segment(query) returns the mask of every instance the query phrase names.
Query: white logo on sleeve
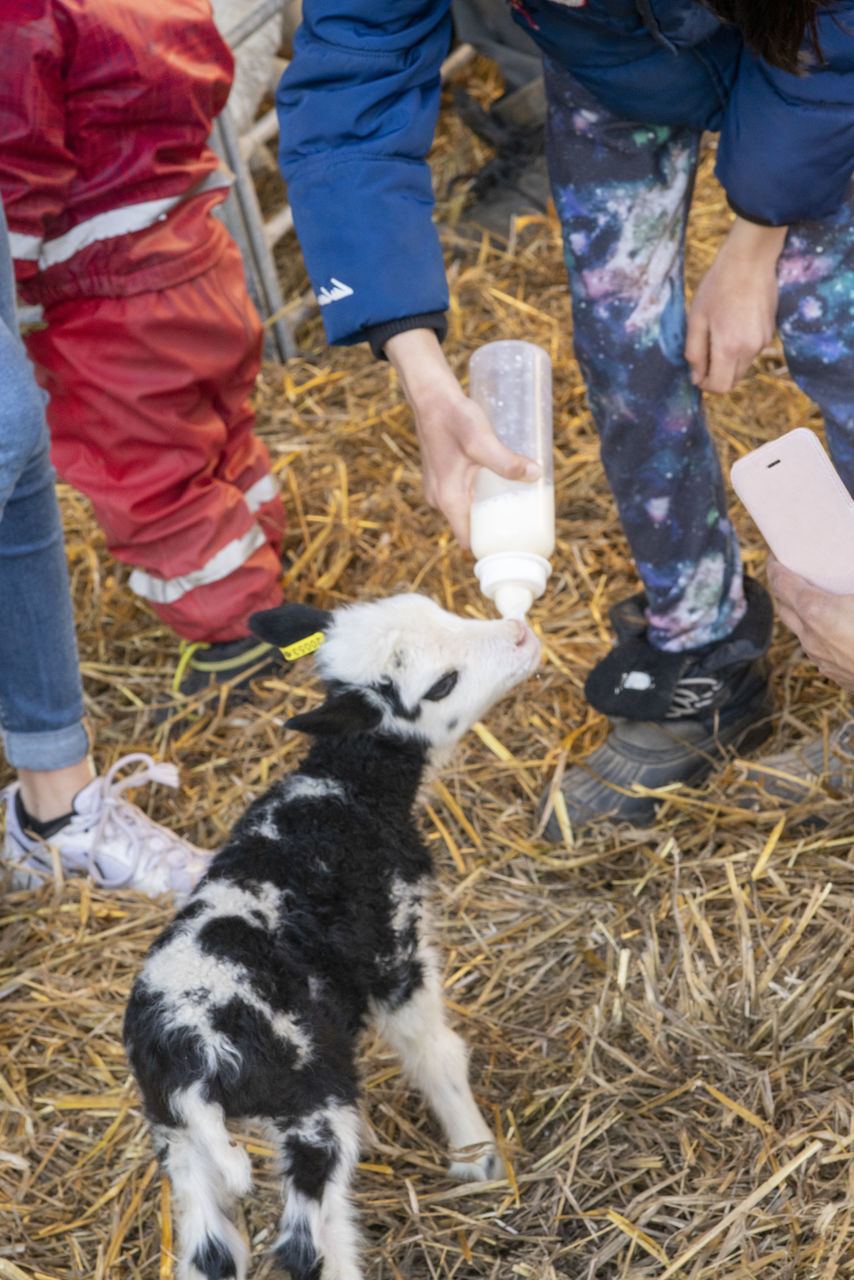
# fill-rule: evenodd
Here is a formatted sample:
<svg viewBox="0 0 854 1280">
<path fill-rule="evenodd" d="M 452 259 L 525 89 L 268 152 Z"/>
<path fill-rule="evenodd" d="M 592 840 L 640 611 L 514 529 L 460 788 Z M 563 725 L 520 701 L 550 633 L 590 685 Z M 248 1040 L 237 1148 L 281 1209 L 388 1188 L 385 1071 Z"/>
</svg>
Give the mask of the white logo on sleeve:
<svg viewBox="0 0 854 1280">
<path fill-rule="evenodd" d="M 332 277 L 330 281 L 330 287 L 324 286 L 317 292 L 317 302 L 322 307 L 334 302 L 353 295 L 354 291 L 351 287 L 337 279 Z"/>
</svg>

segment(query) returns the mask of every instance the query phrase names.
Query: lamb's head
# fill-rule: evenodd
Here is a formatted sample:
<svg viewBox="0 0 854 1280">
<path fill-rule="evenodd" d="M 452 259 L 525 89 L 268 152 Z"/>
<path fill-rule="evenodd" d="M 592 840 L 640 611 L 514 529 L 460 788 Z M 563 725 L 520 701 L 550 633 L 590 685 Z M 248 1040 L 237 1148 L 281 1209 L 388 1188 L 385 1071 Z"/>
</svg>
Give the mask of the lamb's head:
<svg viewBox="0 0 854 1280">
<path fill-rule="evenodd" d="M 289 604 L 253 615 L 249 623 L 254 634 L 291 654 L 316 644 L 315 664 L 327 687 L 326 701 L 315 710 L 292 718 L 289 725 L 309 733 L 339 735 L 373 730 L 423 741 L 431 752 L 451 746 L 503 695 L 537 668 L 541 645 L 525 622 L 514 620 L 484 621 L 458 618 L 422 595 L 408 594 L 343 607 L 330 612 Z"/>
</svg>

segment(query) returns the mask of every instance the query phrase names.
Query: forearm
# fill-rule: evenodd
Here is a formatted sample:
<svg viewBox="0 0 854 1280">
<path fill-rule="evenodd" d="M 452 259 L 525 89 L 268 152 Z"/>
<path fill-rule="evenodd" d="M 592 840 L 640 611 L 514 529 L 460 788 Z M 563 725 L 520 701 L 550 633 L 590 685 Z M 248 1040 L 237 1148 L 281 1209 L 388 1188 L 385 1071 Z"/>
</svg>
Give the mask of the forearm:
<svg viewBox="0 0 854 1280">
<path fill-rule="evenodd" d="M 445 356 L 435 330 L 414 328 L 394 335 L 387 340 L 384 346 L 384 353 L 397 372 L 406 398 L 415 411 L 446 400 L 451 401 L 464 399 L 464 393 Z"/>
</svg>

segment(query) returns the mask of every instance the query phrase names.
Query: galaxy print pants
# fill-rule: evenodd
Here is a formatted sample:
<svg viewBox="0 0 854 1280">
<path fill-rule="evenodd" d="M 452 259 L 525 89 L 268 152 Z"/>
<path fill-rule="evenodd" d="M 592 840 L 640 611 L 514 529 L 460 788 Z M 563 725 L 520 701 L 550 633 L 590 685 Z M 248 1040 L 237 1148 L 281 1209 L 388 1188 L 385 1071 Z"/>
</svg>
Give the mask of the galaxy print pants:
<svg viewBox="0 0 854 1280">
<path fill-rule="evenodd" d="M 720 640 L 731 632 L 745 611 L 739 546 L 728 516 L 720 466 L 684 354 L 686 315 L 683 281 L 685 228 L 696 172 L 700 133 L 692 128 L 641 125 L 612 116 L 568 73 L 546 58 L 545 71 L 548 101 L 547 150 L 552 188 L 561 223 L 573 302 L 574 345 L 600 441 L 603 465 L 648 599 L 648 639 L 659 648 L 677 652 Z M 792 226 L 779 262 L 778 326 L 791 375 L 823 412 L 829 449 L 846 484 L 854 493 L 854 200 L 836 218 Z"/>
</svg>

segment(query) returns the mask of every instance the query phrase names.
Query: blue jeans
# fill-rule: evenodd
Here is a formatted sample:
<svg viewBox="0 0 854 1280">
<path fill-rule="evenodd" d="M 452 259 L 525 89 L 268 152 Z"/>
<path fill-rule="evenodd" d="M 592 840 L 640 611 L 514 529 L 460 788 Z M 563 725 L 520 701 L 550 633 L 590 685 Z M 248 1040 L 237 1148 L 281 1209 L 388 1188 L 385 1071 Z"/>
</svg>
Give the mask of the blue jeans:
<svg viewBox="0 0 854 1280">
<path fill-rule="evenodd" d="M 584 377 L 604 467 L 647 599 L 648 640 L 668 652 L 689 650 L 727 638 L 744 613 L 740 550 L 727 510 L 727 497 L 715 448 L 708 432 L 699 391 L 692 385 L 685 356 L 686 310 L 682 275 L 686 224 L 696 172 L 700 133 L 691 127 L 651 126 L 614 117 L 564 69 L 546 58 L 545 73 L 549 111 L 547 145 L 551 182 L 561 223 L 572 294 L 575 353 Z M 833 218 L 791 226 L 778 265 L 778 327 L 790 374 L 822 410 L 829 449 L 847 487 L 854 491 L 854 208 L 846 206 Z"/>
<path fill-rule="evenodd" d="M 5 219 L 0 206 L 0 733 L 8 762 L 15 768 L 51 770 L 77 763 L 88 755 L 89 741 L 83 718 L 83 702 L 63 534 L 49 455 L 49 439 L 42 396 L 19 334 L 15 311 L 13 274 Z"/>
</svg>

